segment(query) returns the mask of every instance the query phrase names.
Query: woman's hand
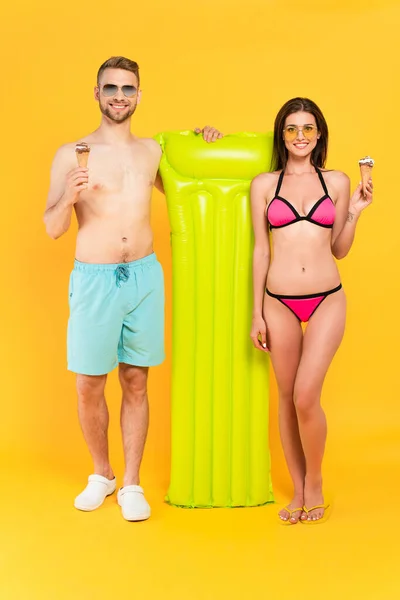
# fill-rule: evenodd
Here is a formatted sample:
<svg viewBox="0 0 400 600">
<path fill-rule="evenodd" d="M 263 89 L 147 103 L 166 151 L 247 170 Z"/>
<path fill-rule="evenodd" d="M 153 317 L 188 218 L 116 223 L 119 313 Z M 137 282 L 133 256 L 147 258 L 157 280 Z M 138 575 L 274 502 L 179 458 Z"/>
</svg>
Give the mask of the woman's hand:
<svg viewBox="0 0 400 600">
<path fill-rule="evenodd" d="M 373 197 L 373 185 L 371 177 L 366 186 L 366 195 L 364 196 L 362 187 L 362 183 L 359 184 L 350 200 L 349 211 L 357 216 L 367 207 L 372 203 Z"/>
<path fill-rule="evenodd" d="M 251 337 L 254 347 L 264 352 L 270 352 L 269 345 L 267 342 L 267 326 L 265 321 L 262 316 L 258 316 L 252 318 L 252 325 L 250 337 Z"/>
</svg>

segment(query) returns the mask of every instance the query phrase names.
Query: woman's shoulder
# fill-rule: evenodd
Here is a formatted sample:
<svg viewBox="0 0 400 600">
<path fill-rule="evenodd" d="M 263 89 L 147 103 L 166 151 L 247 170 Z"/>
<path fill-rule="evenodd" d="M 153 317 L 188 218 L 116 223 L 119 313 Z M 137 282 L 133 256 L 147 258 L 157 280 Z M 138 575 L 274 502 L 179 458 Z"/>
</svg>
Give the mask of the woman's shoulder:
<svg viewBox="0 0 400 600">
<path fill-rule="evenodd" d="M 281 172 L 282 171 L 277 171 L 273 172 L 265 172 L 258 175 L 252 180 L 252 184 L 254 184 L 258 186 L 269 186 L 277 182 L 278 179 Z"/>
<path fill-rule="evenodd" d="M 350 180 L 350 179 L 347 174 L 343 172 L 338 170 L 334 170 L 320 169 L 324 177 L 329 184 L 330 181 L 330 183 L 338 185 L 342 185 L 347 184 Z"/>
<path fill-rule="evenodd" d="M 278 181 L 280 172 L 266 172 L 258 175 L 252 180 L 251 185 L 251 189 L 252 193 L 258 194 L 262 195 L 267 202 L 274 194 Z"/>
</svg>

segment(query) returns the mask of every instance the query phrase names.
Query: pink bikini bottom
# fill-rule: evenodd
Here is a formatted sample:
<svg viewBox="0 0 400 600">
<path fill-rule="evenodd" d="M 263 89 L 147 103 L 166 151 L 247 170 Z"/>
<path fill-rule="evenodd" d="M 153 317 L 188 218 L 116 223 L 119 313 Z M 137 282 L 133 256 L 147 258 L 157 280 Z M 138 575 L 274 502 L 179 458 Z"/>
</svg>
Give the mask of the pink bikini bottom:
<svg viewBox="0 0 400 600">
<path fill-rule="evenodd" d="M 266 288 L 266 293 L 271 297 L 275 298 L 290 309 L 299 320 L 301 322 L 307 322 L 325 299 L 328 296 L 338 291 L 343 287 L 340 283 L 337 287 L 328 291 L 324 292 L 306 295 L 288 296 L 290 295 L 279 295 L 272 293 Z"/>
</svg>

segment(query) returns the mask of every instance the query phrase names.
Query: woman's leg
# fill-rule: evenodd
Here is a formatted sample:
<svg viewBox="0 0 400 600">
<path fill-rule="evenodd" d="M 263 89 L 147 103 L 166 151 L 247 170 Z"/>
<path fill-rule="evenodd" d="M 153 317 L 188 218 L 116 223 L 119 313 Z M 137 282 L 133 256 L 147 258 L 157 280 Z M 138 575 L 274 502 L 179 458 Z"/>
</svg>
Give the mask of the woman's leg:
<svg viewBox="0 0 400 600">
<path fill-rule="evenodd" d="M 306 473 L 304 491 L 304 505 L 309 508 L 323 503 L 321 467 L 324 453 L 326 437 L 326 419 L 320 403 L 321 392 L 327 371 L 343 337 L 345 325 L 346 301 L 344 291 L 340 290 L 326 298 L 311 318 L 308 325 L 304 336 L 302 353 L 294 388 L 294 398 L 299 426 L 300 435 L 306 461 Z M 308 514 L 312 520 L 323 517 L 324 509 L 318 509 Z M 304 512 L 302 519 L 308 518 Z"/>
<path fill-rule="evenodd" d="M 283 305 L 276 299 L 266 295 L 264 302 L 264 314 L 268 330 L 268 339 L 271 352 L 271 359 L 279 391 L 279 425 L 282 444 L 285 457 L 294 487 L 294 497 L 288 506 L 291 510 L 303 506 L 304 502 L 303 494 L 305 471 L 305 461 L 299 434 L 296 412 L 293 400 L 294 385 L 301 353 L 303 332 L 300 323 L 287 307 Z M 284 509 L 279 513 L 282 520 L 288 520 L 290 514 Z M 291 522 L 295 523 L 299 520 L 301 511 L 292 514 Z"/>
</svg>

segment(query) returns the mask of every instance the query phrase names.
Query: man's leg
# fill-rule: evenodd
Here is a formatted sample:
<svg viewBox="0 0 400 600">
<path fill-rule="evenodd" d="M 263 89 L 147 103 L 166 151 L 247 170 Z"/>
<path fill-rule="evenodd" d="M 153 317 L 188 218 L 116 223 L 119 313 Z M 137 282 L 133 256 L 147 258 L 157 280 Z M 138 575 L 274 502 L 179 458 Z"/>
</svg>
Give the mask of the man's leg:
<svg viewBox="0 0 400 600">
<path fill-rule="evenodd" d="M 164 359 L 164 288 L 162 268 L 155 255 L 152 254 L 131 264 L 131 275 L 124 288 L 128 299 L 134 299 L 129 311 L 125 316 L 118 349 L 119 373 L 123 395 L 121 413 L 121 424 L 126 465 L 125 469 L 124 486 L 118 491 L 118 499 L 124 518 L 130 521 L 137 521 L 149 518 L 151 512 L 143 491 L 139 484 L 140 480 L 139 472 L 148 430 L 149 411 L 147 393 L 148 367 L 160 364 Z"/>
<path fill-rule="evenodd" d="M 104 393 L 107 375 L 95 376 L 90 376 L 77 374 L 78 410 L 79 418 L 84 437 L 93 461 L 95 474 L 100 475 L 110 480 L 114 478 L 113 470 L 110 465 L 108 443 L 108 435 L 109 415 Z"/>
<path fill-rule="evenodd" d="M 149 412 L 147 393 L 147 384 L 148 368 L 132 366 L 121 362 L 119 369 L 119 375 L 123 394 L 121 412 L 121 426 L 124 446 L 125 464 L 124 486 L 118 491 L 118 501 L 122 509 L 123 517 L 129 521 L 139 521 L 149 519 L 151 512 L 150 507 L 145 498 L 143 489 L 139 486 L 140 480 L 139 472 L 148 430 Z"/>
<path fill-rule="evenodd" d="M 93 510 L 101 506 L 106 496 L 115 492 L 116 482 L 109 462 L 108 445 L 108 429 L 109 417 L 104 394 L 107 376 L 117 365 L 117 350 L 122 324 L 120 308 L 120 288 L 116 285 L 115 268 L 111 265 L 101 265 L 76 262 L 70 280 L 69 296 L 70 314 L 68 325 L 68 369 L 77 374 L 78 411 L 82 431 L 94 464 L 94 473 L 90 475 L 87 487 L 75 500 L 75 507 L 81 510 Z"/>
<path fill-rule="evenodd" d="M 107 375 L 91 376 L 77 374 L 78 412 L 82 431 L 94 464 L 94 473 L 89 476 L 88 484 L 82 493 L 77 496 L 74 504 L 77 509 L 85 511 L 91 511 L 100 507 L 107 496 L 113 493 L 116 488 L 116 481 L 109 461 L 108 444 L 108 429 L 109 417 L 104 392 Z"/>
<path fill-rule="evenodd" d="M 140 485 L 140 477 L 139 472 L 144 450 L 147 435 L 149 419 L 149 411 L 147 389 L 148 367 L 138 367 L 121 363 L 119 367 L 119 376 L 122 389 L 121 425 L 124 449 L 125 463 L 124 486 L 135 485 Z"/>
</svg>

